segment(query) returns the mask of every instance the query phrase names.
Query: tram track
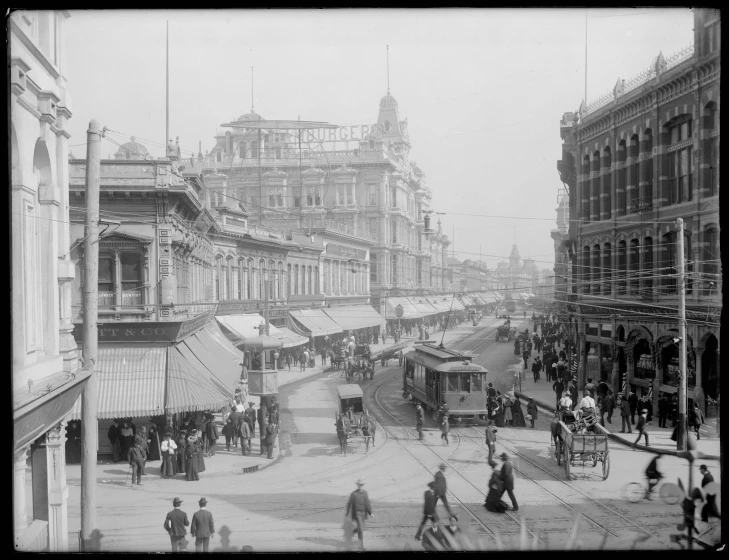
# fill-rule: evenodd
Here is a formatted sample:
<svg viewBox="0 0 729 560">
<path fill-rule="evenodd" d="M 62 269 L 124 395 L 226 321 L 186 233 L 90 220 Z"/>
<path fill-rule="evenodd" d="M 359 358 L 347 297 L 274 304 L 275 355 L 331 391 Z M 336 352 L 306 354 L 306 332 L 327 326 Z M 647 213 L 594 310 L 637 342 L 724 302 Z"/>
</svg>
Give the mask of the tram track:
<svg viewBox="0 0 729 560">
<path fill-rule="evenodd" d="M 451 495 L 482 529 L 489 533 L 497 543 L 500 542 L 500 536 L 484 523 L 478 515 L 470 508 L 456 495 L 451 492 Z M 452 470 L 457 475 L 480 494 L 485 497 L 486 495 L 482 490 L 467 477 L 441 456 L 423 442 L 421 442 L 424 448 L 429 450 L 439 461 L 449 466 Z M 379 399 L 379 393 L 383 388 L 391 383 L 395 380 L 395 375 L 390 378 L 383 381 L 373 393 L 373 397 L 378 406 L 381 411 L 403 427 L 407 431 L 406 426 L 385 408 Z M 511 512 L 505 512 L 507 516 L 519 526 L 524 531 L 540 542 L 545 543 L 542 539 L 527 529 L 525 524 L 521 523 Z M 405 449 L 414 460 L 419 463 L 429 474 L 432 470 L 410 450 L 397 439 L 393 437 L 393 439 Z M 385 432 L 388 429 L 381 421 L 380 424 Z"/>
</svg>

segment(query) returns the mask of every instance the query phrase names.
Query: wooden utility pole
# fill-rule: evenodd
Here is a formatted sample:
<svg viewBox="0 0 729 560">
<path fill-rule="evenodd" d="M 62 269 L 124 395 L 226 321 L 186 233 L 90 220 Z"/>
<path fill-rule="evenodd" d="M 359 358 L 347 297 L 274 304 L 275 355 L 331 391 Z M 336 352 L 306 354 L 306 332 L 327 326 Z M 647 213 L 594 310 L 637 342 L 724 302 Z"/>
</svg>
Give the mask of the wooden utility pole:
<svg viewBox="0 0 729 560">
<path fill-rule="evenodd" d="M 98 310 L 99 203 L 100 195 L 100 175 L 101 141 L 102 135 L 99 123 L 92 118 L 87 133 L 86 187 L 86 218 L 84 236 L 84 268 L 83 347 L 83 367 L 91 373 L 82 393 L 82 409 L 81 414 L 82 436 L 81 489 L 81 538 L 85 547 L 90 540 L 91 534 L 96 527 L 96 473 L 98 438 L 97 413 L 98 405 L 98 380 L 95 370 L 98 354 L 98 332 L 97 328 Z"/>
<path fill-rule="evenodd" d="M 682 218 L 677 218 L 677 278 L 679 290 L 679 363 L 680 377 L 678 390 L 679 410 L 679 416 L 677 440 L 677 449 L 681 451 L 687 450 L 687 375 L 687 354 L 685 294 L 686 290 L 684 268 L 684 223 Z"/>
</svg>

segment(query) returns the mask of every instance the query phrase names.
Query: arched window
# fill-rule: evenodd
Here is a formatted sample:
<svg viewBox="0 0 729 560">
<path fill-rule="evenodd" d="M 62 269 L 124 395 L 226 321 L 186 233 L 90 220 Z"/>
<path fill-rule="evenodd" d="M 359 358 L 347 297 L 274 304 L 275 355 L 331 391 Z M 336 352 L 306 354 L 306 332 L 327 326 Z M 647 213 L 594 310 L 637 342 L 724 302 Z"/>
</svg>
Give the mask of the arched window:
<svg viewBox="0 0 729 560">
<path fill-rule="evenodd" d="M 631 239 L 629 246 L 629 277 L 630 294 L 636 294 L 639 288 L 640 283 L 639 280 L 640 273 L 639 262 L 639 240 L 635 239 Z"/>
<path fill-rule="evenodd" d="M 652 294 L 653 290 L 653 276 L 654 272 L 653 257 L 653 239 L 650 237 L 646 237 L 644 242 L 643 253 L 643 263 L 642 274 L 644 295 L 648 296 Z"/>
<path fill-rule="evenodd" d="M 624 164 L 625 164 L 627 156 L 627 149 L 625 140 L 621 140 L 618 146 L 617 163 L 618 163 L 616 187 L 617 205 L 618 217 L 626 215 L 626 202 L 627 198 L 626 194 L 627 184 L 627 171 Z"/>
<path fill-rule="evenodd" d="M 692 145 L 689 141 L 692 137 L 692 120 L 688 115 L 680 116 L 669 123 L 668 128 L 670 142 L 668 156 L 668 176 L 670 188 L 670 204 L 676 204 L 692 200 L 692 176 L 694 167 L 692 155 Z"/>
<path fill-rule="evenodd" d="M 286 283 L 286 295 L 287 297 L 292 294 L 292 266 L 291 264 L 287 264 Z"/>
<path fill-rule="evenodd" d="M 704 231 L 703 238 L 702 270 L 703 274 L 702 281 L 703 295 L 711 296 L 720 294 L 719 285 L 719 245 L 718 228 L 714 225 L 708 225 Z"/>
<path fill-rule="evenodd" d="M 266 261 L 260 258 L 259 263 L 259 279 L 258 283 L 259 297 L 258 299 L 265 299 L 266 279 L 266 272 L 267 274 L 266 265 Z"/>
<path fill-rule="evenodd" d="M 592 278 L 591 274 L 590 261 L 590 247 L 584 247 L 582 255 L 581 278 L 583 285 L 583 294 L 590 294 L 590 290 Z"/>
<path fill-rule="evenodd" d="M 652 207 L 653 195 L 653 171 L 654 161 L 652 157 L 653 142 L 652 129 L 647 129 L 644 134 L 643 150 L 644 154 L 643 164 L 644 168 L 642 181 L 644 182 L 643 191 L 641 195 L 643 208 L 648 208 Z"/>
<path fill-rule="evenodd" d="M 613 290 L 612 281 L 612 267 L 611 258 L 612 252 L 610 243 L 605 243 L 603 247 L 602 256 L 602 266 L 603 276 L 602 293 L 605 295 L 610 295 Z"/>
<path fill-rule="evenodd" d="M 638 201 L 640 197 L 639 184 L 639 165 L 638 161 L 639 151 L 639 136 L 636 134 L 631 137 L 629 151 L 629 156 L 631 159 L 631 163 L 628 170 L 628 184 L 627 188 L 629 201 L 628 202 L 630 213 L 634 213 L 638 211 L 639 208 Z"/>
<path fill-rule="evenodd" d="M 591 164 L 591 172 L 594 174 L 590 181 L 591 186 L 590 189 L 590 221 L 596 221 L 600 220 L 600 178 L 599 174 L 600 170 L 600 154 L 598 150 L 593 153 Z"/>
<path fill-rule="evenodd" d="M 579 199 L 580 203 L 579 210 L 581 220 L 586 223 L 590 221 L 590 184 L 589 180 L 590 166 L 590 160 L 589 155 L 585 155 L 582 162 L 581 171 L 582 179 L 579 183 L 579 192 L 580 190 Z"/>
<path fill-rule="evenodd" d="M 606 147 L 603 152 L 602 165 L 602 175 L 601 180 L 602 184 L 600 205 L 601 209 L 601 219 L 611 219 L 611 206 L 612 202 L 611 197 L 611 180 L 612 174 L 611 170 L 612 158 L 610 147 Z"/>
</svg>

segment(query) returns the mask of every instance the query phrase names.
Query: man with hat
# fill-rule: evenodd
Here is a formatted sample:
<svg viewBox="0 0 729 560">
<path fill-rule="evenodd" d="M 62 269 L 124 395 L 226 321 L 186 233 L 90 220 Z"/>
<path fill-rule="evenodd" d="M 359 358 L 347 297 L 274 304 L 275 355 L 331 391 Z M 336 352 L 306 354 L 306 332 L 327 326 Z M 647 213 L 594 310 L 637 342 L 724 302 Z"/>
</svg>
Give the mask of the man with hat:
<svg viewBox="0 0 729 560">
<path fill-rule="evenodd" d="M 415 540 L 420 540 L 422 533 L 428 519 L 437 523 L 438 519 L 436 509 L 435 482 L 431 481 L 428 484 L 428 488 L 424 493 L 423 517 L 415 536 Z"/>
<path fill-rule="evenodd" d="M 517 501 L 514 494 L 514 482 L 513 467 L 509 460 L 508 454 L 504 452 L 501 456 L 503 463 L 501 469 L 501 479 L 512 503 L 512 511 L 518 511 L 519 509 Z"/>
<path fill-rule="evenodd" d="M 647 448 L 649 445 L 649 440 L 647 432 L 645 430 L 647 422 L 647 418 L 648 410 L 644 408 L 641 412 L 636 425 L 636 429 L 638 432 L 638 436 L 632 447 L 635 449 L 635 447 L 643 436 L 645 437 L 645 444 Z"/>
<path fill-rule="evenodd" d="M 237 425 L 236 430 L 236 440 L 239 436 L 241 440 L 241 445 L 242 455 L 247 455 L 251 450 L 251 429 L 249 424 L 246 420 L 241 419 Z"/>
<path fill-rule="evenodd" d="M 450 515 L 454 515 L 448 502 L 447 497 L 447 483 L 444 474 L 446 467 L 445 463 L 441 463 L 439 466 L 439 471 L 435 475 L 434 479 L 435 487 L 435 504 L 437 505 L 439 499 L 442 501 Z"/>
<path fill-rule="evenodd" d="M 722 519 L 716 505 L 716 496 L 714 479 L 712 474 L 708 470 L 707 465 L 703 464 L 698 469 L 703 476 L 701 485 L 702 487 L 702 491 L 705 495 L 705 500 L 706 502 L 702 509 L 701 515 L 702 521 L 707 522 L 710 515 L 719 519 Z"/>
<path fill-rule="evenodd" d="M 363 488 L 365 481 L 362 479 L 357 479 L 357 489 L 351 493 L 344 516 L 351 515 L 352 522 L 356 523 L 356 529 L 361 549 L 364 550 L 363 539 L 363 535 L 365 527 L 365 520 L 367 516 L 374 519 L 371 508 L 369 498 L 367 493 Z"/>
<path fill-rule="evenodd" d="M 183 541 L 186 534 L 186 530 L 185 528 L 189 523 L 186 513 L 179 509 L 182 502 L 178 497 L 175 497 L 173 501 L 174 510 L 168 512 L 163 526 L 170 536 L 172 552 L 178 552 L 181 541 Z"/>
<path fill-rule="evenodd" d="M 493 420 L 487 420 L 486 424 L 485 433 L 485 441 L 489 451 L 488 462 L 491 467 L 495 467 L 497 465 L 493 460 L 493 456 L 495 449 L 496 434 L 497 430 L 494 426 L 496 425 Z"/>
<path fill-rule="evenodd" d="M 247 422 L 250 429 L 251 437 L 255 437 L 256 411 L 254 407 L 254 402 L 250 401 L 248 403 L 249 406 L 245 410 L 243 414 L 243 420 Z"/>
<path fill-rule="evenodd" d="M 205 497 L 201 497 L 199 502 L 200 509 L 192 515 L 191 534 L 196 539 L 195 544 L 196 552 L 208 552 L 209 543 L 210 537 L 215 533 L 214 523 L 212 513 L 206 509 L 207 501 Z"/>
<path fill-rule="evenodd" d="M 275 442 L 276 434 L 276 429 L 277 427 L 272 418 L 269 415 L 269 422 L 266 426 L 266 432 L 265 439 L 267 451 L 267 459 L 273 459 L 273 450 Z"/>
<path fill-rule="evenodd" d="M 630 418 L 631 411 L 629 402 L 624 396 L 618 397 L 618 407 L 620 410 L 621 415 L 622 427 L 620 433 L 626 433 L 626 424 L 627 426 L 627 433 L 632 433 L 631 423 Z"/>
<path fill-rule="evenodd" d="M 422 408 L 419 402 L 416 407 L 416 427 L 419 436 L 418 439 L 422 441 L 423 437 L 423 429 L 424 413 Z"/>
<path fill-rule="evenodd" d="M 143 446 L 143 438 L 137 436 L 133 447 L 129 448 L 127 455 L 128 461 L 132 469 L 132 478 L 131 482 L 133 486 L 136 476 L 136 484 L 141 486 L 141 477 L 143 473 L 144 465 L 146 458 L 146 452 Z"/>
</svg>

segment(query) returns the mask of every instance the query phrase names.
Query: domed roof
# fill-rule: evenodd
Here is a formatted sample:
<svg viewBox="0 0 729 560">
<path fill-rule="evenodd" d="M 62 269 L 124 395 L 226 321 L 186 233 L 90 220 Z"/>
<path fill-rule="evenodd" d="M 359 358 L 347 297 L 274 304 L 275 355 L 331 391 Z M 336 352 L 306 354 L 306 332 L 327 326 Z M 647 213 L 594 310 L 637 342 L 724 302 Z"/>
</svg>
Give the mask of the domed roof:
<svg viewBox="0 0 729 560">
<path fill-rule="evenodd" d="M 259 121 L 263 120 L 261 116 L 257 114 L 253 111 L 250 112 L 250 113 L 242 115 L 236 119 L 236 122 L 253 121 Z"/>
<path fill-rule="evenodd" d="M 118 153 L 123 154 L 126 159 L 137 158 L 143 159 L 143 156 L 148 154 L 147 148 L 141 144 L 135 141 L 135 137 L 131 136 L 131 141 L 124 144 L 119 147 Z"/>
<path fill-rule="evenodd" d="M 388 93 L 380 99 L 380 110 L 385 109 L 393 107 L 398 107 L 397 102 L 393 96 Z"/>
</svg>

